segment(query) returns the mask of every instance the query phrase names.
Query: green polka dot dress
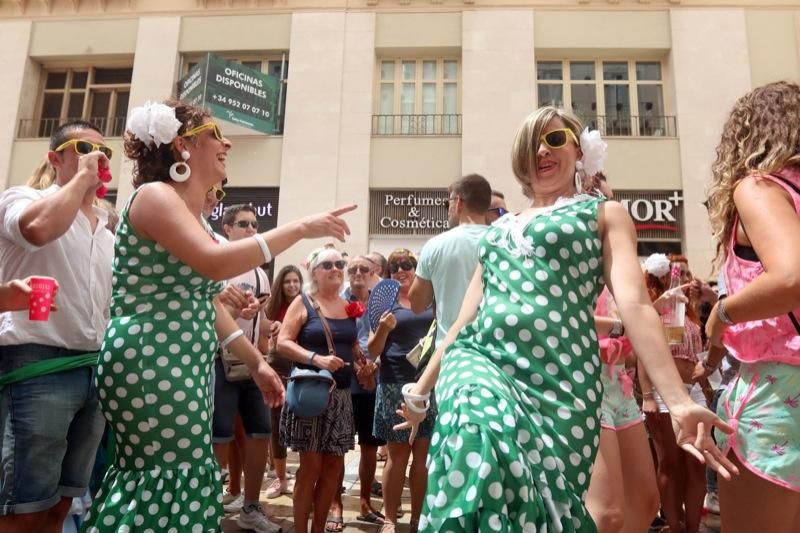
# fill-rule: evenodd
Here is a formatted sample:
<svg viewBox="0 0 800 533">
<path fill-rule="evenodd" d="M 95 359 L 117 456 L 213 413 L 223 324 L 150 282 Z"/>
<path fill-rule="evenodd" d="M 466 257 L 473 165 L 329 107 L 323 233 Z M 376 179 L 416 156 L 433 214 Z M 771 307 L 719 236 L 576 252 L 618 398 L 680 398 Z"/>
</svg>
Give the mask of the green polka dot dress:
<svg viewBox="0 0 800 533">
<path fill-rule="evenodd" d="M 127 206 L 123 211 L 116 236 L 113 269 L 113 287 L 112 316 L 101 351 L 97 373 L 97 386 L 103 412 L 116 438 L 115 461 L 106 474 L 82 531 L 95 532 L 123 531 L 194 532 L 220 531 L 222 511 L 220 474 L 211 447 L 212 393 L 209 380 L 217 338 L 213 326 L 215 315 L 212 298 L 222 287 L 191 269 L 156 243 L 138 236 L 129 222 Z"/>
<path fill-rule="evenodd" d="M 484 294 L 475 321 L 464 328 L 446 353 L 436 389 L 439 413 L 430 445 L 428 487 L 420 523 L 420 531 L 593 532 L 597 530 L 583 503 L 599 440 L 599 420 L 602 391 L 597 339 L 593 319 L 594 304 L 603 286 L 601 243 L 597 233 L 597 199 L 583 194 L 559 205 L 526 224 L 510 214 L 486 231 L 479 248 Z"/>
</svg>

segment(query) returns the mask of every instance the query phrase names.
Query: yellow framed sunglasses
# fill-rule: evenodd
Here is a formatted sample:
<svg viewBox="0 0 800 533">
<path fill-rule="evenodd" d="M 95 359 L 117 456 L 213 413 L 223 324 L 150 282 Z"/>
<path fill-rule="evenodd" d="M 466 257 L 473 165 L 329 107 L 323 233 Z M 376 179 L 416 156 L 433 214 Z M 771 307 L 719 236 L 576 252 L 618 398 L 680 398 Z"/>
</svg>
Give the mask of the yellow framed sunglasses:
<svg viewBox="0 0 800 533">
<path fill-rule="evenodd" d="M 215 138 L 221 142 L 224 142 L 224 137 L 219 127 L 216 123 L 212 122 L 208 122 L 201 125 L 191 129 L 182 135 L 180 137 L 187 137 L 191 136 L 208 129 L 213 129 L 213 133 Z"/>
<path fill-rule="evenodd" d="M 540 140 L 547 146 L 553 149 L 558 149 L 564 147 L 571 138 L 576 146 L 580 146 L 580 143 L 572 130 L 568 128 L 561 128 L 559 129 L 555 129 L 541 135 Z"/>
<path fill-rule="evenodd" d="M 226 194 L 226 192 L 221 188 L 215 187 L 217 186 L 212 186 L 209 190 L 208 192 L 213 193 L 217 201 L 220 202 L 225 198 Z"/>
<path fill-rule="evenodd" d="M 102 144 L 96 144 L 89 141 L 78 139 L 72 139 L 65 142 L 53 151 L 58 152 L 64 150 L 70 146 L 72 146 L 76 153 L 80 155 L 85 155 L 95 151 L 99 151 L 105 155 L 110 160 L 114 154 L 112 148 Z"/>
</svg>

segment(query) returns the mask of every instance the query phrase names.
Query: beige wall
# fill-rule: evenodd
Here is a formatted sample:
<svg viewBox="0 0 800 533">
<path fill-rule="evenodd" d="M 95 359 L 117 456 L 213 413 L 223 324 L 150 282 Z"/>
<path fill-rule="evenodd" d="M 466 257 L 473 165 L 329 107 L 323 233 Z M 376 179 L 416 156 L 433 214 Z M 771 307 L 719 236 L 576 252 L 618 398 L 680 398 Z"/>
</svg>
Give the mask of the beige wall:
<svg viewBox="0 0 800 533">
<path fill-rule="evenodd" d="M 124 19 L 49 21 L 38 21 L 34 23 L 30 46 L 30 56 L 35 58 L 60 59 L 94 57 L 109 57 L 129 56 L 134 53 L 137 45 L 137 29 L 139 18 Z"/>
<path fill-rule="evenodd" d="M 276 187 L 280 185 L 281 161 L 283 146 L 283 138 L 275 136 L 251 135 L 247 136 L 230 136 L 229 138 L 233 146 L 226 163 L 226 167 L 230 186 L 237 187 Z"/>
<path fill-rule="evenodd" d="M 457 137 L 389 137 L 375 136 L 371 141 L 370 176 L 369 188 L 437 188 L 446 187 L 461 175 L 461 150 L 462 140 Z"/>
<path fill-rule="evenodd" d="M 509 207 L 519 209 L 527 204 L 511 171 L 510 154 L 514 134 L 526 116 L 535 108 L 534 15 L 533 10 L 505 11 L 475 11 L 464 13 L 462 108 L 463 115 L 462 154 L 463 174 L 478 173 L 487 178 L 495 189 L 501 190 L 506 196 Z"/>
<path fill-rule="evenodd" d="M 376 18 L 375 39 L 375 47 L 382 52 L 390 52 L 396 50 L 402 50 L 413 53 L 417 49 L 460 49 L 462 42 L 461 23 L 462 15 L 459 11 L 450 13 L 403 13 L 377 14 Z"/>
<path fill-rule="evenodd" d="M 344 62 L 344 40 L 346 15 L 342 13 L 295 13 L 292 17 L 292 30 L 290 48 L 292 56 L 291 77 L 288 87 L 286 116 L 290 117 L 286 123 L 283 142 L 280 205 L 278 223 L 283 224 L 307 214 L 334 208 L 338 197 L 338 175 L 342 120 L 342 85 Z M 323 240 L 303 241 L 280 256 L 275 266 L 301 262 L 310 250 L 323 244 Z M 353 227 L 364 238 L 365 227 Z"/>
<path fill-rule="evenodd" d="M 6 189 L 10 168 L 12 149 L 18 123 L 19 104 L 22 96 L 24 77 L 29 60 L 27 43 L 30 39 L 32 24 L 28 21 L 6 21 L 0 23 L 0 33 L 3 37 L 3 41 L 8 44 L 15 42 L 15 46 L 0 46 L 0 70 L 3 74 L 3 81 L 0 85 L 0 190 Z"/>
<path fill-rule="evenodd" d="M 232 51 L 244 51 L 285 50 L 289 48 L 291 28 L 291 14 L 275 14 L 273 15 L 213 16 L 195 17 L 184 17 L 181 22 L 181 33 L 178 47 L 181 52 Z"/>
<path fill-rule="evenodd" d="M 148 17 L 139 20 L 131 88 L 129 110 L 135 106 L 142 105 L 148 100 L 161 101 L 171 96 L 175 91 L 175 83 L 177 79 L 178 57 L 178 43 L 181 21 L 180 17 Z M 122 209 L 133 190 L 131 182 L 132 172 L 132 162 L 125 160 L 120 169 L 117 203 L 117 208 Z"/>
<path fill-rule="evenodd" d="M 756 87 L 772 82 L 787 79 L 797 80 L 800 76 L 800 60 L 798 56 L 798 21 L 800 17 L 800 13 L 796 11 L 773 11 L 747 10 L 745 14 L 752 86 Z"/>
<path fill-rule="evenodd" d="M 596 57 L 599 53 L 604 58 L 609 57 L 615 50 L 623 53 L 625 58 L 629 58 L 632 51 L 661 50 L 669 50 L 671 41 L 668 10 L 648 11 L 622 11 L 618 10 L 592 11 L 582 10 L 560 11 L 537 10 L 535 16 L 534 36 L 537 53 L 550 49 L 562 51 L 573 50 L 591 54 Z"/>
<path fill-rule="evenodd" d="M 681 156 L 681 169 L 685 205 L 685 250 L 695 272 L 702 277 L 708 276 L 714 254 L 714 247 L 707 215 L 700 205 L 704 199 L 715 148 L 719 141 L 723 124 L 734 101 L 748 91 L 751 87 L 745 12 L 740 9 L 724 9 L 709 11 L 697 9 L 672 9 L 671 14 L 672 40 L 672 63 L 674 71 L 676 103 L 679 113 L 678 128 Z"/>
<path fill-rule="evenodd" d="M 605 171 L 612 188 L 638 190 L 679 190 L 683 187 L 681 171 L 680 141 L 675 138 L 662 139 L 654 138 L 617 138 L 607 138 L 608 148 L 608 157 Z"/>
</svg>

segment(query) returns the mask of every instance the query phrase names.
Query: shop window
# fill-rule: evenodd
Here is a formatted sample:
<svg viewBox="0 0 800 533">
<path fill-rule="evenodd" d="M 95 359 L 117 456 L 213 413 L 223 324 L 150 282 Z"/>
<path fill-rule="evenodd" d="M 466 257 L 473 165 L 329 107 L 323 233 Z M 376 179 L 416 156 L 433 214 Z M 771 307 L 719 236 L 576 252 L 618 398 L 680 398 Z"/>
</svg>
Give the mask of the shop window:
<svg viewBox="0 0 800 533">
<path fill-rule="evenodd" d="M 85 67 L 70 69 L 44 69 L 44 85 L 36 119 L 23 119 L 20 124 L 19 137 L 49 137 L 60 123 L 70 120 L 81 119 L 92 123 L 98 127 L 106 137 L 119 137 L 124 133 L 130 94 L 132 68 Z"/>
<path fill-rule="evenodd" d="M 556 61 L 537 61 L 537 80 L 538 106 L 549 105 L 571 109 L 591 128 L 600 130 L 605 136 L 676 136 L 675 117 L 667 114 L 664 102 L 664 85 L 661 62 L 629 60 L 625 61 L 581 61 L 560 60 Z"/>
<path fill-rule="evenodd" d="M 461 131 L 461 121 L 459 95 L 460 66 L 458 59 L 432 58 L 430 59 L 383 59 L 379 61 L 378 70 L 377 112 L 373 118 L 373 135 L 459 135 Z"/>
</svg>

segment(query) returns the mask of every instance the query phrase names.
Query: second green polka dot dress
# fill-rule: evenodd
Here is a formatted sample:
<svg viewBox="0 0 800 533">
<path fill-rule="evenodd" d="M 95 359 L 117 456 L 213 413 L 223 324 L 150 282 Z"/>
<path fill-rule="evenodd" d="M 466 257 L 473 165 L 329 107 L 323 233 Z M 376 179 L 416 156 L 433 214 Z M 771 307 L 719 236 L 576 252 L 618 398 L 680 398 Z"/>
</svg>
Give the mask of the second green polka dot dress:
<svg viewBox="0 0 800 533">
<path fill-rule="evenodd" d="M 219 531 L 222 514 L 220 475 L 211 447 L 212 399 L 209 378 L 217 341 L 213 326 L 215 315 L 212 298 L 222 287 L 191 269 L 156 243 L 139 237 L 129 223 L 127 206 L 122 213 L 116 236 L 113 282 L 112 316 L 101 351 L 97 374 L 97 386 L 103 412 L 115 434 L 116 460 L 107 473 L 82 530 L 87 532 L 133 531 L 166 533 Z"/>
<path fill-rule="evenodd" d="M 420 523 L 420 531 L 594 532 L 595 527 L 583 503 L 599 440 L 599 412 L 602 396 L 597 338 L 592 314 L 597 297 L 603 286 L 601 244 L 597 232 L 597 206 L 601 200 L 583 195 L 526 224 L 509 215 L 488 230 L 480 244 L 480 260 L 483 270 L 484 295 L 475 321 L 464 328 L 446 353 L 436 389 L 439 413 L 430 445 L 428 487 Z"/>
</svg>

